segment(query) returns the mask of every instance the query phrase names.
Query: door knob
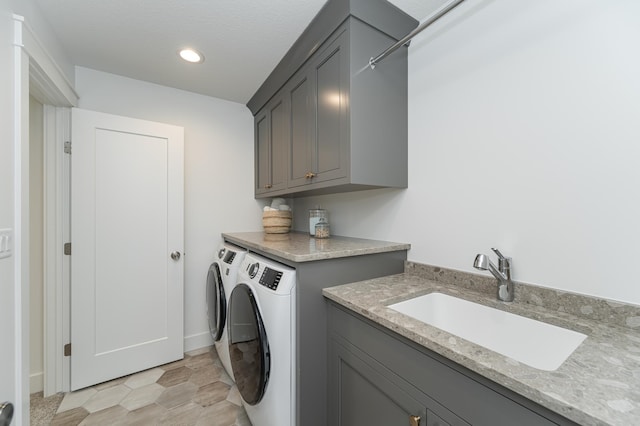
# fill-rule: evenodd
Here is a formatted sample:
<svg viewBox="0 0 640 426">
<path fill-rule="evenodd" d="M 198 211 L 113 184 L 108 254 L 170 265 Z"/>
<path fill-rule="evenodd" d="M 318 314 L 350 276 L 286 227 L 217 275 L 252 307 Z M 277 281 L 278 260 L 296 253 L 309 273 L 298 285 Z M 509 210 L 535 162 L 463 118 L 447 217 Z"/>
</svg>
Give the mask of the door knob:
<svg viewBox="0 0 640 426">
<path fill-rule="evenodd" d="M 9 426 L 11 423 L 13 415 L 14 409 L 12 403 L 8 402 L 5 402 L 0 404 L 0 426 Z"/>
<path fill-rule="evenodd" d="M 180 259 L 181 255 L 182 254 L 178 251 L 175 251 L 170 254 L 171 259 L 175 260 L 176 261 Z"/>
</svg>

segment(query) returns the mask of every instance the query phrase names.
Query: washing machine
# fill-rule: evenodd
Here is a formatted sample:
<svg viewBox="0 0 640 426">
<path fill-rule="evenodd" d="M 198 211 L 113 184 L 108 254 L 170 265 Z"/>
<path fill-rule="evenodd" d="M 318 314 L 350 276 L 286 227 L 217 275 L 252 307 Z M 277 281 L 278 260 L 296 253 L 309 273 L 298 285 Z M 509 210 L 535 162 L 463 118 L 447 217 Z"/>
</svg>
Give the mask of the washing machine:
<svg viewBox="0 0 640 426">
<path fill-rule="evenodd" d="M 236 283 L 238 271 L 247 252 L 242 248 L 223 242 L 216 252 L 216 258 L 209 268 L 207 276 L 206 287 L 207 314 L 210 333 L 213 339 L 219 357 L 223 366 L 233 380 L 233 373 L 231 367 L 226 325 L 229 299 L 232 290 Z"/>
<path fill-rule="evenodd" d="M 231 364 L 237 387 L 242 398 L 242 402 L 249 418 L 254 426 L 290 426 L 295 424 L 296 367 L 295 344 L 296 320 L 296 280 L 295 269 L 289 267 L 252 253 L 247 253 L 241 265 L 237 283 L 232 292 L 229 303 L 228 324 L 229 349 Z"/>
</svg>

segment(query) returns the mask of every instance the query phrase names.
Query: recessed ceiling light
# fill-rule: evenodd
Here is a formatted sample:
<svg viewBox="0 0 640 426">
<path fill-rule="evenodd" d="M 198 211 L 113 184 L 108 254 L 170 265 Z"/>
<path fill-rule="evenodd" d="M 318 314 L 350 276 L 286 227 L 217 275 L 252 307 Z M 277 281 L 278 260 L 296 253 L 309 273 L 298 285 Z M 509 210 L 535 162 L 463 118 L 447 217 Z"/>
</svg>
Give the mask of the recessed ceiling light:
<svg viewBox="0 0 640 426">
<path fill-rule="evenodd" d="M 204 61 L 204 57 L 202 54 L 195 50 L 191 48 L 186 48 L 179 51 L 179 54 L 182 59 L 188 62 L 195 63 L 201 63 Z"/>
</svg>

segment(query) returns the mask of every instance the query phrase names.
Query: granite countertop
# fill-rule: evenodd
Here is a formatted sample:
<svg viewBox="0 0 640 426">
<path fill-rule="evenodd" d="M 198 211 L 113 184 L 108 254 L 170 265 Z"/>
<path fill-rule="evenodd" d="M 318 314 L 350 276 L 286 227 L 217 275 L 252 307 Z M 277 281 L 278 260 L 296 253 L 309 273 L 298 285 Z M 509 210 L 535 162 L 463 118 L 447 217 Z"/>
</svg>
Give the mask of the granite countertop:
<svg viewBox="0 0 640 426">
<path fill-rule="evenodd" d="M 640 334 L 637 330 L 613 324 L 607 324 L 530 304 L 516 302 L 505 304 L 488 295 L 458 286 L 432 280 L 406 272 L 402 274 L 328 288 L 323 291 L 324 296 L 353 311 L 557 413 L 580 424 L 589 425 L 640 425 Z M 588 337 L 556 371 L 546 371 L 535 369 L 390 309 L 388 305 L 435 291 L 444 293 L 584 333 Z"/>
<path fill-rule="evenodd" d="M 310 237 L 308 233 L 294 232 L 283 234 L 267 234 L 263 232 L 243 232 L 239 233 L 222 233 L 224 240 L 247 248 L 257 250 L 295 262 L 305 262 L 387 252 L 406 250 L 411 249 L 409 244 L 336 236 L 325 239 L 318 239 Z"/>
</svg>

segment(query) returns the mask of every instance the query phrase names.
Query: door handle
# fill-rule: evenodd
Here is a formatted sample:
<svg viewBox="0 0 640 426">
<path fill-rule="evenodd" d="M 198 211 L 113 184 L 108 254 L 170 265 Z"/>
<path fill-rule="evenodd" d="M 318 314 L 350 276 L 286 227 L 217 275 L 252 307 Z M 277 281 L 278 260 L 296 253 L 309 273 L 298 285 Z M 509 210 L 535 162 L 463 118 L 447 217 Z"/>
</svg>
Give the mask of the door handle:
<svg viewBox="0 0 640 426">
<path fill-rule="evenodd" d="M 9 426 L 11 423 L 14 411 L 13 404 L 9 402 L 5 402 L 0 404 L 0 426 Z"/>
<path fill-rule="evenodd" d="M 175 260 L 176 261 L 180 259 L 181 255 L 182 254 L 178 251 L 175 251 L 170 254 L 171 259 Z"/>
<path fill-rule="evenodd" d="M 409 425 L 412 426 L 419 426 L 419 425 L 421 418 L 420 416 L 416 416 L 410 415 L 409 418 Z"/>
</svg>

